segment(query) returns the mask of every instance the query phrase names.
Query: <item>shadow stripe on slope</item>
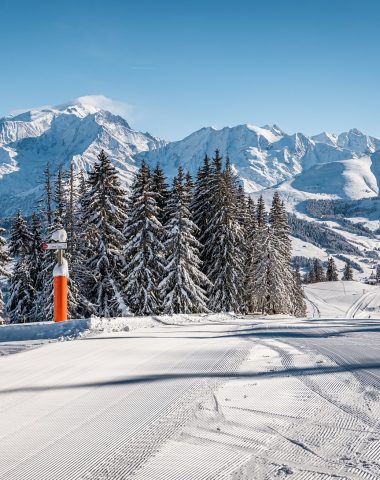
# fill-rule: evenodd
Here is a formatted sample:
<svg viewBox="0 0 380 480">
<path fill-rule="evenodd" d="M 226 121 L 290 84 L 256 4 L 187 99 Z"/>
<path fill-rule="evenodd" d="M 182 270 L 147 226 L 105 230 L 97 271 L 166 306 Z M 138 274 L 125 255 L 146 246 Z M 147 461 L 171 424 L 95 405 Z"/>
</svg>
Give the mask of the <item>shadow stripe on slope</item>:
<svg viewBox="0 0 380 480">
<path fill-rule="evenodd" d="M 101 382 L 93 382 L 77 384 L 56 385 L 29 387 L 24 387 L 0 390 L 0 395 L 23 392 L 34 392 L 54 390 L 59 390 L 83 388 L 96 387 L 104 387 L 116 385 L 128 385 L 154 382 L 178 380 L 179 379 L 196 379 L 200 378 L 217 379 L 224 379 L 261 378 L 273 378 L 292 375 L 295 376 L 321 375 L 343 372 L 349 372 L 368 369 L 375 370 L 380 370 L 380 362 L 376 363 L 353 364 L 347 364 L 343 366 L 334 366 L 299 368 L 291 368 L 280 370 L 261 372 L 240 372 L 236 373 L 226 372 L 213 372 L 209 373 L 199 372 L 189 373 L 145 375 Z"/>
</svg>

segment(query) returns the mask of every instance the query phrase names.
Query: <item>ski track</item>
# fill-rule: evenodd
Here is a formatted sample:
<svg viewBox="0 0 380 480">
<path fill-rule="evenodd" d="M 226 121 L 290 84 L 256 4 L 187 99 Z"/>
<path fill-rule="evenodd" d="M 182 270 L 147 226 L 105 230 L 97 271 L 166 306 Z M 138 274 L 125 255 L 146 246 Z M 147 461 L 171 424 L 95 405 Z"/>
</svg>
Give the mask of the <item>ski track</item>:
<svg viewBox="0 0 380 480">
<path fill-rule="evenodd" d="M 350 371 L 350 367 L 378 358 L 379 348 L 378 319 L 290 321 L 279 318 L 274 321 L 252 317 L 232 318 L 228 324 L 215 322 L 180 326 L 169 326 L 99 335 L 81 340 L 51 344 L 0 359 L 0 404 L 1 480 L 115 480 L 119 479 L 150 480 L 270 480 L 281 478 L 296 480 L 378 480 L 380 476 L 380 378 L 378 370 L 363 369 Z M 354 316 L 371 303 L 374 292 L 368 292 L 355 301 L 347 312 Z M 232 378 L 217 378 L 217 373 L 230 373 Z M 341 366 L 343 371 L 323 371 L 337 365 Z M 157 374 L 165 377 L 154 380 Z"/>
<path fill-rule="evenodd" d="M 364 294 L 359 298 L 359 299 L 350 306 L 346 313 L 346 318 L 355 318 L 355 317 L 361 310 L 365 310 L 365 309 L 371 302 L 376 296 L 378 294 L 375 292 L 368 292 Z"/>
<path fill-rule="evenodd" d="M 251 339 L 253 346 L 250 356 L 241 367 L 242 371 L 279 372 L 278 378 L 233 379 L 218 388 L 214 405 L 210 398 L 201 404 L 192 421 L 183 427 L 180 434 L 168 440 L 155 455 L 149 458 L 143 469 L 134 476 L 134 480 L 163 479 L 201 479 L 266 480 L 286 477 L 293 480 L 321 480 L 334 478 L 344 480 L 378 480 L 380 476 L 380 404 L 376 389 L 365 380 L 366 370 L 353 373 L 348 371 L 324 374 L 323 368 L 349 364 L 361 361 L 342 354 L 333 359 L 322 345 L 330 340 L 335 341 L 342 330 L 346 332 L 342 341 L 346 342 L 350 326 L 354 331 L 358 324 L 343 319 L 338 322 L 318 321 L 316 327 L 323 335 L 317 340 L 306 338 L 296 339 L 291 336 L 292 328 L 302 329 L 302 325 L 288 325 L 282 324 L 266 325 L 268 330 L 273 330 L 273 339 L 258 339 L 256 333 L 263 330 L 252 328 Z M 315 369 L 317 375 L 287 374 L 286 369 Z M 286 327 L 289 331 L 289 339 L 276 338 L 276 329 Z M 180 458 L 186 458 L 185 464 L 181 464 Z M 362 321 L 364 327 L 369 325 Z"/>
<path fill-rule="evenodd" d="M 162 328 L 131 334 L 116 334 L 88 339 L 47 345 L 39 349 L 4 358 L 0 365 L 2 383 L 0 395 L 1 446 L 0 478 L 5 480 L 115 478 L 123 478 L 139 467 L 189 416 L 192 406 L 205 387 L 203 379 L 186 378 L 186 373 L 196 372 L 207 377 L 207 373 L 234 372 L 249 348 L 249 343 L 233 337 L 227 342 L 219 337 L 229 326 L 213 326 L 206 327 Z M 101 386 L 102 381 L 149 374 L 184 373 L 184 378 L 154 382 L 144 382 L 130 385 L 121 383 Z M 35 385 L 43 390 L 32 391 Z M 75 384 L 73 388 L 64 388 L 71 384 Z M 93 382 L 91 387 L 85 385 Z"/>
</svg>

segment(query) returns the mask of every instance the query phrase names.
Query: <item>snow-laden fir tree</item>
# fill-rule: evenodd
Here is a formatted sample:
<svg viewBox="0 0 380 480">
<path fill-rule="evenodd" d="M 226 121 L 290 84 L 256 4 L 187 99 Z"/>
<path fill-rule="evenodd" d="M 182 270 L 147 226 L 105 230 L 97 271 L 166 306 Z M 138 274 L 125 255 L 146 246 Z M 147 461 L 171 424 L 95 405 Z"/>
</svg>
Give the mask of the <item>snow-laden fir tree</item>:
<svg viewBox="0 0 380 480">
<path fill-rule="evenodd" d="M 353 275 L 353 271 L 349 261 L 347 261 L 343 272 L 342 280 L 345 281 L 350 281 L 354 280 Z"/>
<path fill-rule="evenodd" d="M 286 282 L 287 290 L 287 294 L 289 295 L 291 303 L 291 307 L 289 311 L 283 313 L 289 313 L 299 317 L 306 315 L 306 307 L 303 290 L 301 284 L 297 282 L 296 277 L 291 268 L 291 257 L 292 247 L 289 233 L 289 229 L 287 213 L 284 204 L 281 200 L 278 192 L 275 192 L 272 200 L 272 204 L 270 214 L 270 222 L 274 240 L 274 246 L 279 252 L 282 258 L 283 266 L 282 266 L 284 279 L 285 283 L 288 275 L 290 279 L 288 284 Z"/>
<path fill-rule="evenodd" d="M 57 226 L 62 225 L 61 229 L 62 228 L 66 228 L 66 221 L 65 217 L 66 207 L 66 197 L 64 171 L 62 166 L 59 166 L 58 171 L 56 176 L 54 197 L 55 203 L 55 213 L 54 211 L 55 225 Z"/>
<path fill-rule="evenodd" d="M 157 217 L 161 224 L 164 224 L 166 220 L 165 217 L 165 210 L 169 195 L 169 188 L 166 177 L 159 163 L 158 162 L 155 168 L 152 173 L 152 187 L 153 191 L 156 195 L 156 201 L 158 209 Z"/>
<path fill-rule="evenodd" d="M 210 203 L 211 199 L 210 184 L 210 180 L 211 170 L 209 158 L 205 155 L 203 163 L 198 172 L 194 187 L 194 193 L 191 208 L 194 223 L 197 225 L 198 229 L 197 239 L 204 245 L 205 243 L 205 232 L 209 222 L 210 216 Z M 203 251 L 201 251 L 201 256 L 203 259 Z"/>
<path fill-rule="evenodd" d="M 329 257 L 328 262 L 326 273 L 326 280 L 329 281 L 337 281 L 338 279 L 338 274 L 336 265 L 334 260 L 333 257 Z"/>
<path fill-rule="evenodd" d="M 73 162 L 71 162 L 68 180 L 65 189 L 66 193 L 65 210 L 64 214 L 66 229 L 68 234 L 66 256 L 69 266 L 68 291 L 68 318 L 84 318 L 96 313 L 96 309 L 87 299 L 86 295 L 91 276 L 86 267 L 86 259 L 84 253 L 86 246 L 86 240 L 85 235 L 86 229 L 83 216 L 82 207 L 86 190 L 86 186 L 83 171 L 79 175 L 79 183 L 77 180 Z M 82 243 L 82 231 L 84 234 Z"/>
<path fill-rule="evenodd" d="M 314 261 L 313 266 L 313 270 L 312 275 L 313 283 L 324 282 L 326 281 L 326 278 L 322 262 L 317 258 L 315 258 Z"/>
<path fill-rule="evenodd" d="M 208 156 L 205 156 L 203 167 L 198 173 L 198 177 L 195 188 L 193 203 L 193 218 L 200 231 L 199 236 L 199 240 L 203 246 L 201 253 L 201 258 L 203 266 L 203 271 L 209 279 L 213 260 L 213 246 L 210 242 L 211 238 L 215 236 L 215 232 L 216 228 L 215 219 L 220 210 L 222 195 L 223 169 L 222 158 L 219 151 L 217 149 L 210 165 Z M 200 189 L 201 184 L 202 186 L 203 195 Z"/>
<path fill-rule="evenodd" d="M 185 184 L 186 188 L 190 195 L 191 201 L 191 205 L 190 203 L 189 207 L 191 211 L 191 206 L 193 201 L 194 191 L 194 182 L 192 177 L 189 171 L 188 170 L 185 176 Z M 191 216 L 193 217 L 193 215 L 191 212 Z"/>
<path fill-rule="evenodd" d="M 289 313 L 292 306 L 288 289 L 286 283 L 292 280 L 287 271 L 283 272 L 283 258 L 277 244 L 273 231 L 268 224 L 261 228 L 259 248 L 256 250 L 253 274 L 254 282 L 252 292 L 253 297 L 252 302 L 255 307 L 255 311 L 270 314 Z"/>
<path fill-rule="evenodd" d="M 301 289 L 302 287 L 302 277 L 300 272 L 300 268 L 299 265 L 297 265 L 294 272 L 294 276 L 297 284 Z"/>
<path fill-rule="evenodd" d="M 289 234 L 289 228 L 286 211 L 284 205 L 281 200 L 278 192 L 276 191 L 273 196 L 271 209 L 270 212 L 270 223 L 272 228 L 274 232 L 275 237 L 278 241 L 278 247 L 283 257 L 286 262 L 290 262 L 292 249 L 291 246 L 291 242 Z"/>
<path fill-rule="evenodd" d="M 247 211 L 245 233 L 246 256 L 245 261 L 245 273 L 244 296 L 245 313 L 253 312 L 255 308 L 253 300 L 254 298 L 253 294 L 254 286 L 254 267 L 256 243 L 257 226 L 256 209 L 255 203 L 251 197 L 248 197 L 247 204 Z"/>
<path fill-rule="evenodd" d="M 269 314 L 290 314 L 298 316 L 306 315 L 306 308 L 302 288 L 297 281 L 290 264 L 291 254 L 291 246 L 285 208 L 277 194 L 273 199 L 269 218 L 271 225 L 265 225 L 265 209 L 260 199 L 258 203 L 258 223 L 261 227 L 257 227 L 257 248 L 255 254 L 252 289 L 253 301 L 256 310 Z"/>
<path fill-rule="evenodd" d="M 190 207 L 191 201 L 191 190 L 192 186 L 189 177 L 185 177 L 182 167 L 179 167 L 177 176 L 173 179 L 173 184 L 166 210 L 166 217 L 164 250 L 166 254 L 166 261 L 164 277 L 159 286 L 163 296 L 163 305 L 162 310 L 164 314 L 187 313 L 199 313 L 208 312 L 207 304 L 206 289 L 209 284 L 207 277 L 200 270 L 201 262 L 199 256 L 200 242 L 194 237 L 197 228 L 191 219 Z"/>
<path fill-rule="evenodd" d="M 126 280 L 125 287 L 125 293 L 128 306 L 133 313 L 139 315 L 159 314 L 161 305 L 158 285 L 162 279 L 164 271 L 163 244 L 163 227 L 158 219 L 159 213 L 157 202 L 157 194 L 153 188 L 151 174 L 148 166 L 143 161 L 131 189 L 131 195 L 129 200 L 127 221 L 124 233 L 126 241 L 124 252 L 126 266 L 123 272 Z"/>
<path fill-rule="evenodd" d="M 9 276 L 8 265 L 10 261 L 10 257 L 7 250 L 5 237 L 4 239 L 3 235 L 6 229 L 0 227 L 0 284 L 0 324 L 4 319 L 4 302 L 2 288 L 2 284 Z"/>
<path fill-rule="evenodd" d="M 253 312 L 263 308 L 263 303 L 258 301 L 258 292 L 265 296 L 267 287 L 267 282 L 266 278 L 257 278 L 258 271 L 264 267 L 260 264 L 263 259 L 263 254 L 262 245 L 267 246 L 269 232 L 267 222 L 267 214 L 263 198 L 260 196 L 257 202 L 256 209 L 252 201 L 251 207 L 255 210 L 250 212 L 251 222 L 252 228 L 249 240 L 249 252 L 250 256 L 247 262 L 245 276 L 245 303 L 247 312 Z"/>
<path fill-rule="evenodd" d="M 65 224 L 67 233 L 68 241 L 68 248 L 66 253 L 72 255 L 77 248 L 77 239 L 78 231 L 77 218 L 78 190 L 77 186 L 76 175 L 74 168 L 74 164 L 75 163 L 71 162 L 69 172 L 67 190 L 67 197 L 65 213 Z"/>
<path fill-rule="evenodd" d="M 208 307 L 211 311 L 220 312 L 226 312 L 233 311 L 240 314 L 244 300 L 243 288 L 244 284 L 244 256 L 242 248 L 243 238 L 243 231 L 238 219 L 237 194 L 237 181 L 228 162 L 224 171 L 222 171 L 222 160 L 217 150 L 212 163 L 209 185 L 211 198 L 209 206 L 210 214 L 209 222 L 204 234 L 204 244 L 203 255 L 206 260 L 205 271 L 211 283 L 208 293 L 209 299 Z"/>
<path fill-rule="evenodd" d="M 93 168 L 88 174 L 87 187 L 83 207 L 83 223 L 85 227 L 86 268 L 91 274 L 87 292 L 89 301 L 96 306 L 98 316 L 112 317 L 125 315 L 128 311 L 123 296 L 123 290 L 124 278 L 123 273 L 124 261 L 122 251 L 124 242 L 123 227 L 126 216 L 126 194 L 120 183 L 116 168 L 102 149 Z"/>
<path fill-rule="evenodd" d="M 23 217 L 20 210 L 18 210 L 12 224 L 11 229 L 11 233 L 9 243 L 9 254 L 13 257 L 19 257 L 24 254 L 28 253 L 29 249 L 30 243 L 31 238 L 27 223 Z"/>
<path fill-rule="evenodd" d="M 267 214 L 264 201 L 262 196 L 261 194 L 257 202 L 256 217 L 256 221 L 257 229 L 260 230 L 260 229 L 265 227 L 267 222 Z"/>
<path fill-rule="evenodd" d="M 42 242 L 41 229 L 41 224 L 39 216 L 34 212 L 32 216 L 30 232 L 30 244 L 29 253 L 27 254 L 26 263 L 29 267 L 30 280 L 31 282 L 33 295 L 32 296 L 32 306 L 30 314 L 30 322 L 41 320 L 40 312 L 41 308 L 39 303 L 43 290 L 45 287 L 44 283 L 44 278 L 41 274 L 44 267 L 44 259 L 45 253 L 41 247 Z"/>
<path fill-rule="evenodd" d="M 31 236 L 27 225 L 19 210 L 18 211 L 11 227 L 11 235 L 9 243 L 9 250 L 14 258 L 14 268 L 10 280 L 9 295 L 6 308 L 6 312 L 11 323 L 16 323 L 29 321 L 30 314 L 33 304 L 34 291 L 31 280 L 29 259 Z"/>
</svg>

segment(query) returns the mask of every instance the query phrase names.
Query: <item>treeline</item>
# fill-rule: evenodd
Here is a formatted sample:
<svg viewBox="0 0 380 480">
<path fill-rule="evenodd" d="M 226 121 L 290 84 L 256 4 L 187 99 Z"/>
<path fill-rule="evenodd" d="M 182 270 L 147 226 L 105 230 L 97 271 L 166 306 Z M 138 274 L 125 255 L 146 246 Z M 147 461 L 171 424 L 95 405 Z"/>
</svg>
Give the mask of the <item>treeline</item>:
<svg viewBox="0 0 380 480">
<path fill-rule="evenodd" d="M 339 281 L 338 274 L 336 264 L 333 258 L 329 256 L 329 258 L 325 265 L 320 259 L 314 258 L 313 260 L 309 259 L 312 263 L 308 263 L 308 272 L 304 275 L 303 279 L 303 283 L 313 283 L 335 281 Z M 351 262 L 347 259 L 345 266 L 341 279 L 341 280 L 346 281 L 353 280 L 353 271 L 351 266 Z M 296 268 L 299 268 L 298 264 Z"/>
<path fill-rule="evenodd" d="M 331 217 L 343 217 L 368 216 L 379 211 L 379 205 L 380 197 L 372 197 L 356 200 L 346 200 L 342 199 L 328 200 L 306 200 L 299 206 L 302 208 L 310 215 L 316 218 Z"/>
<path fill-rule="evenodd" d="M 289 213 L 288 218 L 290 229 L 290 234 L 304 241 L 308 242 L 325 249 L 331 254 L 336 254 L 334 253 L 362 256 L 362 252 L 356 247 L 351 244 L 342 236 L 333 231 L 326 226 L 318 224 L 317 222 L 310 222 L 297 217 L 293 214 Z"/>
<path fill-rule="evenodd" d="M 214 312 L 289 314 L 300 316 L 305 315 L 305 304 L 300 280 L 291 267 L 291 246 L 286 212 L 278 194 L 274 195 L 271 210 L 267 213 L 262 197 L 255 205 L 239 184 L 227 158 L 225 163 L 217 150 L 212 160 L 206 156 L 195 180 L 180 167 L 170 189 L 159 164 L 152 172 L 144 162 L 137 173 L 129 195 L 121 187 L 115 167 L 102 150 L 95 165 L 85 178 L 83 174 L 76 175 L 72 165 L 67 180 L 63 171 L 59 170 L 54 183 L 48 166 L 45 171 L 44 197 L 28 225 L 19 211 L 14 220 L 9 241 L 9 252 L 14 262 L 5 314 L 13 322 L 52 320 L 52 272 L 55 261 L 53 254 L 41 250 L 42 239 L 48 239 L 54 230 L 64 227 L 68 231 L 69 289 L 69 318 L 82 318 L 91 315 L 110 317 L 132 314 L 139 315 Z M 0 264 L 5 265 L 9 259 L 2 242 Z"/>
</svg>

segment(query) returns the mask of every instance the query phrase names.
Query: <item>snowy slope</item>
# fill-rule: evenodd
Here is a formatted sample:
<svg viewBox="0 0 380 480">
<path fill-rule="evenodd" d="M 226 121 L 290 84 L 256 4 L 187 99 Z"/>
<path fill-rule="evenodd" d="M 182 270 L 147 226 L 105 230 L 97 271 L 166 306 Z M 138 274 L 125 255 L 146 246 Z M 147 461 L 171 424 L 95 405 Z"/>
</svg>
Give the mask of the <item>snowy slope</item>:
<svg viewBox="0 0 380 480">
<path fill-rule="evenodd" d="M 379 403 L 379 319 L 299 319 L 220 316 L 218 321 L 214 316 L 204 316 L 201 324 L 169 325 L 126 332 L 101 333 L 78 340 L 51 343 L 40 348 L 0 358 L 0 431 L 1 451 L 0 476 L 2 480 L 117 479 L 156 480 L 181 480 L 293 478 L 297 480 L 326 480 L 331 478 L 355 480 L 377 480 L 380 474 Z"/>
<path fill-rule="evenodd" d="M 308 313 L 311 317 L 318 318 L 345 318 L 366 317 L 370 316 L 380 318 L 380 287 L 368 285 L 353 281 L 339 281 L 337 282 L 324 282 L 307 285 L 305 285 L 304 290 L 306 295 L 308 307 Z"/>
<path fill-rule="evenodd" d="M 75 101 L 56 107 L 30 111 L 17 116 L 0 119 L 0 203 L 2 207 L 1 217 L 12 214 L 17 207 L 28 212 L 41 194 L 40 189 L 43 169 L 49 161 L 54 173 L 61 164 L 67 169 L 72 160 L 76 171 L 87 170 L 94 162 L 98 153 L 102 148 L 110 155 L 118 169 L 122 180 L 129 184 L 136 169 L 134 155 L 139 152 L 164 146 L 165 142 L 145 133 L 134 131 L 123 118 L 80 101 Z"/>
</svg>

